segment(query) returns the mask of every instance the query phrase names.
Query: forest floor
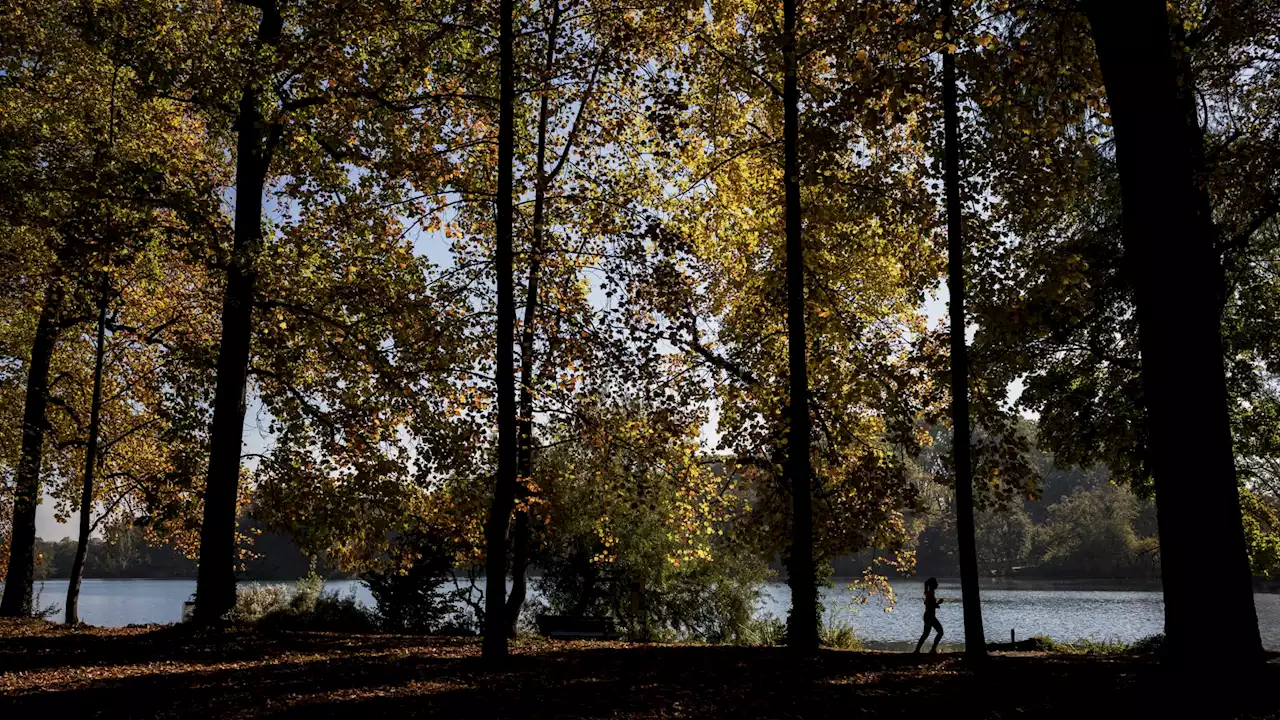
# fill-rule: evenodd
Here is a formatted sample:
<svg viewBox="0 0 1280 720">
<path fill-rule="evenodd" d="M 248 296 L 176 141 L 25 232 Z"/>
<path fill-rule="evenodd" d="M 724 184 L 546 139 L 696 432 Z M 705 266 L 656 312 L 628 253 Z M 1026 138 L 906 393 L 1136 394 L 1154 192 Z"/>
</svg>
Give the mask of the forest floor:
<svg viewBox="0 0 1280 720">
<path fill-rule="evenodd" d="M 1280 660 L 1241 675 L 1205 674 L 1216 666 L 1213 659 L 1194 672 L 1174 672 L 1140 656 L 998 653 L 976 668 L 957 655 L 915 656 L 905 653 L 824 650 L 813 658 L 797 658 L 784 648 L 533 641 L 517 642 L 511 659 L 496 670 L 482 665 L 476 639 L 234 630 L 195 632 L 179 626 L 81 630 L 35 621 L 0 621 L 0 718 L 143 717 L 241 718 L 272 716 L 324 717 L 559 718 L 655 718 L 1068 717 L 1080 719 L 1165 716 L 1280 718 Z"/>
</svg>

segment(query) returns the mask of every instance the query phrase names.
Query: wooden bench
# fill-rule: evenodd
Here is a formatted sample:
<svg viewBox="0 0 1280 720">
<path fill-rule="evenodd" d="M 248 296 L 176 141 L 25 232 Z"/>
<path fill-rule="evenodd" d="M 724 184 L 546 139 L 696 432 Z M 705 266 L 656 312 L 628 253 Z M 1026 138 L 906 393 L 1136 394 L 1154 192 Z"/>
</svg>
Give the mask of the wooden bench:
<svg viewBox="0 0 1280 720">
<path fill-rule="evenodd" d="M 621 638 L 622 634 L 617 631 L 614 619 L 609 617 L 582 617 L 543 615 L 538 615 L 536 619 L 540 634 L 552 639 L 595 639 L 612 640 Z"/>
</svg>

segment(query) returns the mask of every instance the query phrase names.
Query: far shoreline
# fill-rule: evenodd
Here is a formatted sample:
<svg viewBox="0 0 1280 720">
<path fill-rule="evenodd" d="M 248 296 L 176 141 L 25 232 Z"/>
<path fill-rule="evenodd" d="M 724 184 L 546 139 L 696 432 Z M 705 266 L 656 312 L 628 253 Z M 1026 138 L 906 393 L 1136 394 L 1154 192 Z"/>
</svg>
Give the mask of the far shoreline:
<svg viewBox="0 0 1280 720">
<path fill-rule="evenodd" d="M 1033 591 L 1063 589 L 1109 591 L 1163 591 L 1160 579 L 1140 578 L 1085 578 L 992 576 L 980 578 L 980 586 L 987 589 L 1021 590 Z M 86 576 L 84 580 L 134 582 L 139 581 L 194 582 L 195 576 L 166 576 L 100 577 Z M 1280 594 L 1280 581 L 1253 578 L 1253 592 L 1259 594 Z M 239 578 L 236 583 L 276 584 L 296 582 L 298 578 L 281 577 L 277 578 Z M 922 582 L 924 575 L 889 578 L 889 582 L 894 585 Z M 360 577 L 352 575 L 325 578 L 325 583 L 360 583 Z M 861 580 L 859 576 L 843 576 L 829 578 L 836 588 Z M 961 580 L 957 577 L 937 576 L 943 585 L 959 585 Z M 51 582 L 65 582 L 69 579 L 61 576 L 34 580 L 36 585 Z M 777 577 L 765 585 L 786 585 L 786 577 Z M 529 574 L 530 579 L 539 578 L 539 574 Z M 0 589 L 5 584 L 0 581 Z"/>
</svg>

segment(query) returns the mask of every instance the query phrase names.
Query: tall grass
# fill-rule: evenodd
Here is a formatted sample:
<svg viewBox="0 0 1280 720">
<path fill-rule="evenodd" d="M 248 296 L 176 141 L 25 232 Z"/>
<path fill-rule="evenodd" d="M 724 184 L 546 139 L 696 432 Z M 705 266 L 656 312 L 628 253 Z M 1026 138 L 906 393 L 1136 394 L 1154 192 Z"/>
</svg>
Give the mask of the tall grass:
<svg viewBox="0 0 1280 720">
<path fill-rule="evenodd" d="M 1037 636 L 1033 639 L 1040 641 L 1041 647 L 1050 652 L 1079 655 L 1155 654 L 1160 652 L 1163 645 L 1164 638 L 1163 634 L 1156 634 L 1127 643 L 1116 638 L 1102 639 L 1092 637 L 1079 639 L 1073 642 L 1062 642 L 1043 636 Z"/>
<path fill-rule="evenodd" d="M 762 616 L 754 617 L 747 623 L 736 644 L 747 645 L 766 646 L 770 647 L 784 645 L 786 641 L 786 623 L 781 619 L 771 614 L 767 614 Z"/>
<path fill-rule="evenodd" d="M 347 595 L 323 591 L 323 580 L 313 573 L 298 581 L 293 588 L 278 584 L 241 586 L 237 588 L 237 601 L 232 614 L 233 620 L 269 628 L 353 632 L 373 632 L 379 627 L 374 612 L 360 604 L 353 592 Z"/>
<path fill-rule="evenodd" d="M 747 624 L 735 644 L 761 646 L 781 646 L 786 644 L 787 628 L 785 621 L 771 614 L 753 617 Z M 848 650 L 858 650 L 863 648 L 863 643 L 857 635 L 854 623 L 829 615 L 823 619 L 820 630 L 820 645 L 829 648 Z"/>
<path fill-rule="evenodd" d="M 863 648 L 862 641 L 857 637 L 855 625 L 845 620 L 830 619 L 823 623 L 820 633 L 820 644 L 824 647 L 846 650 L 859 650 Z"/>
</svg>

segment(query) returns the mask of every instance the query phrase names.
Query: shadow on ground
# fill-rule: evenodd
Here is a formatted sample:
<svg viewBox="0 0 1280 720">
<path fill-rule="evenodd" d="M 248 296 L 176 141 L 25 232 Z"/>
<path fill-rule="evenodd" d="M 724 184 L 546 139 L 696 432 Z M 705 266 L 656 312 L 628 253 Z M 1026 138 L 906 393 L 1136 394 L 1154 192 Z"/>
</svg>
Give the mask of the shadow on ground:
<svg viewBox="0 0 1280 720">
<path fill-rule="evenodd" d="M 14 717 L 178 717 L 211 718 L 266 717 L 627 718 L 1070 717 L 1080 719 L 1153 716 L 1280 717 L 1280 666 L 1273 663 L 1244 675 L 1175 673 L 1143 658 L 1070 656 L 1036 654 L 997 656 L 976 667 L 951 654 L 919 659 L 906 654 L 826 651 L 814 658 L 798 659 L 784 649 L 699 646 L 645 646 L 614 643 L 537 643 L 522 645 L 501 669 L 482 666 L 475 641 L 440 638 L 233 632 L 195 634 L 171 628 L 120 634 L 109 631 L 64 632 L 0 638 L 0 706 Z"/>
</svg>

